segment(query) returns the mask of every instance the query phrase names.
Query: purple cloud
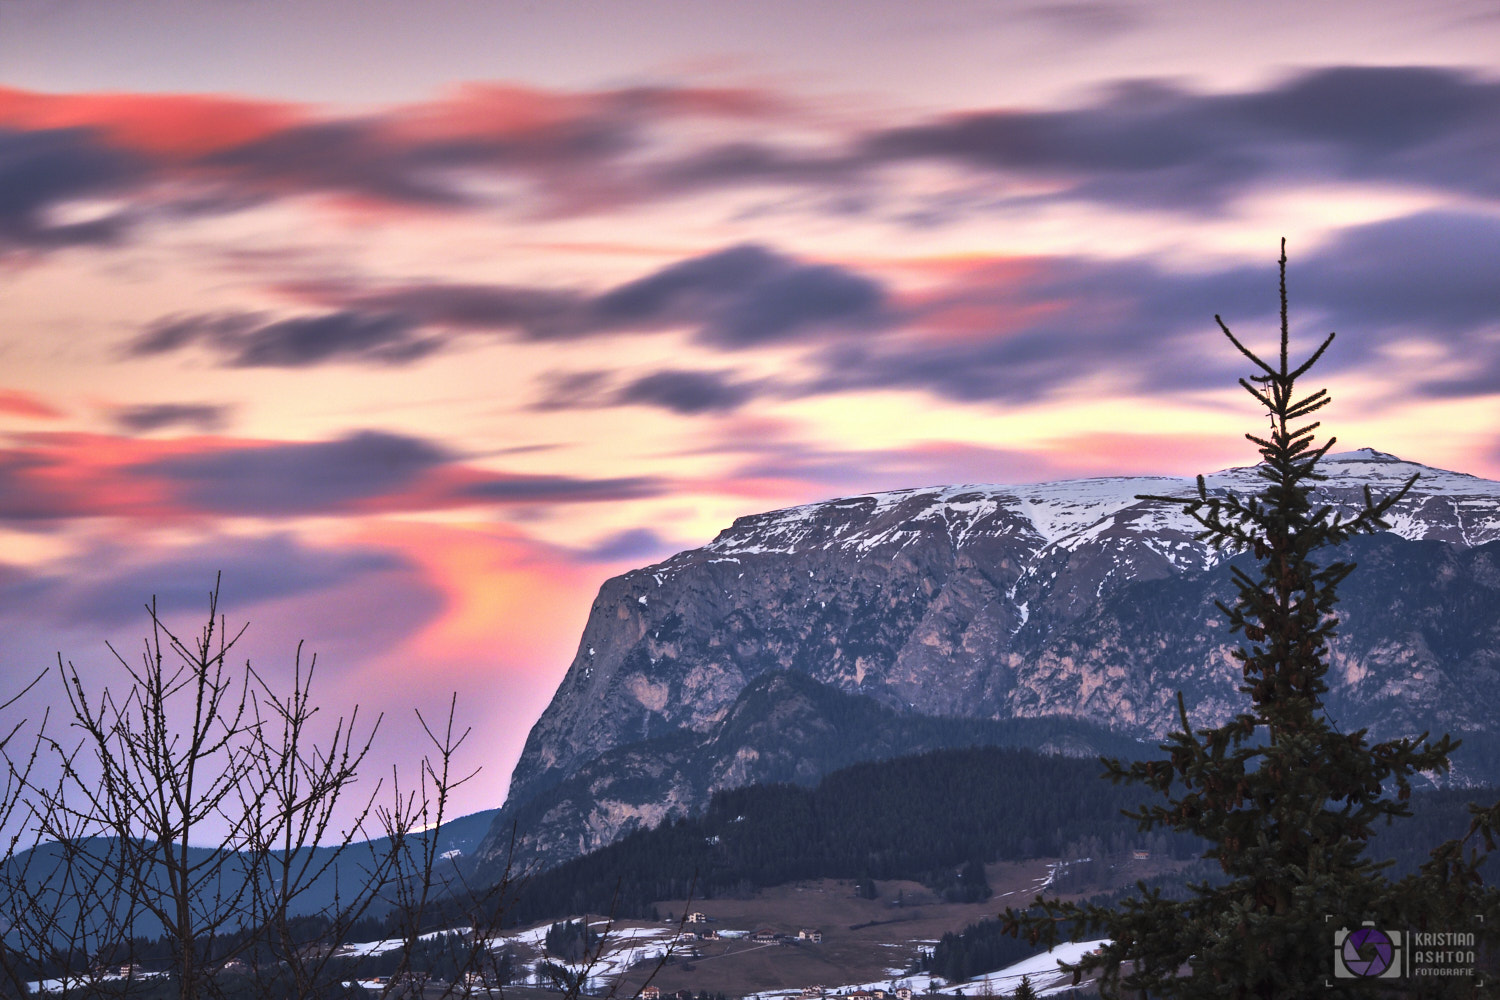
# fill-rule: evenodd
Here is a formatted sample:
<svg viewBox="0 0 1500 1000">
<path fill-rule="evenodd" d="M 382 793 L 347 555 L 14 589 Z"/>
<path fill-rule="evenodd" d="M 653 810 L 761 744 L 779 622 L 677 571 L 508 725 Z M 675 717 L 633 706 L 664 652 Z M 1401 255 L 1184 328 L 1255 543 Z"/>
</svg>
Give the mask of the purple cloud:
<svg viewBox="0 0 1500 1000">
<path fill-rule="evenodd" d="M 898 306 L 878 279 L 838 265 L 810 263 L 758 246 L 737 246 L 687 259 L 603 292 L 433 285 L 390 290 L 318 289 L 337 308 L 338 323 L 235 316 L 174 319 L 158 323 L 134 344 L 136 352 L 166 351 L 201 341 L 221 347 L 237 362 L 290 363 L 373 357 L 392 363 L 425 356 L 451 337 L 481 332 L 532 339 L 625 336 L 689 326 L 699 344 L 729 354 L 773 343 L 803 347 L 805 364 L 774 379 L 740 380 L 728 371 L 671 368 L 634 375 L 600 370 L 551 376 L 535 407 L 550 410 L 640 403 L 686 415 L 729 412 L 769 393 L 784 397 L 889 388 L 913 389 L 964 402 L 1035 400 L 1100 372 L 1141 391 L 1194 390 L 1232 382 L 1237 360 L 1219 348 L 1211 318 L 1220 313 L 1233 323 L 1258 323 L 1275 311 L 1275 264 L 1235 265 L 1215 271 L 1180 272 L 1149 261 L 1062 257 L 1035 258 L 1023 278 L 977 272 Z M 1486 263 L 1500 256 L 1500 226 L 1484 214 L 1428 213 L 1345 229 L 1326 246 L 1305 253 L 1293 248 L 1292 279 L 1297 318 L 1348 331 L 1328 365 L 1337 368 L 1370 363 L 1380 346 L 1397 339 L 1421 339 L 1463 353 L 1472 374 L 1415 388 L 1439 396 L 1488 391 L 1500 372 L 1500 354 L 1482 333 L 1500 321 L 1500 297 Z M 954 316 L 991 317 L 989 325 L 954 327 Z"/>
<path fill-rule="evenodd" d="M 159 403 L 117 408 L 111 415 L 116 425 L 129 432 L 149 432 L 165 428 L 183 426 L 203 431 L 217 430 L 225 426 L 231 407 L 223 405 Z"/>
<path fill-rule="evenodd" d="M 731 381 L 725 373 L 669 369 L 651 373 L 636 379 L 621 389 L 613 399 L 618 403 L 656 406 L 684 415 L 736 410 L 755 396 L 757 390 L 749 383 Z"/>
<path fill-rule="evenodd" d="M 1500 196 L 1500 180 L 1492 166 L 1500 141 L 1500 82 L 1445 66 L 1339 66 L 1309 70 L 1261 89 L 1208 94 L 1161 82 L 1127 81 L 1105 96 L 1078 107 L 984 110 L 859 131 L 829 126 L 811 142 L 758 141 L 659 143 L 659 130 L 702 119 L 789 116 L 793 102 L 763 94 L 710 93 L 686 88 L 641 88 L 579 95 L 525 92 L 537 114 L 516 117 L 505 103 L 483 97 L 362 115 L 316 119 L 259 106 L 226 108 L 224 114 L 255 120 L 242 140 L 172 151 L 128 145 L 104 112 L 94 129 L 0 130 L 0 245 L 36 249 L 117 239 L 140 219 L 122 212 L 75 223 L 51 222 L 57 208 L 98 196 L 138 197 L 143 214 L 232 212 L 259 201 L 316 194 L 358 198 L 362 203 L 449 212 L 502 201 L 508 196 L 479 194 L 472 177 L 505 181 L 495 188 L 526 192 L 509 207 L 525 215 L 594 215 L 707 191 L 729 191 L 770 184 L 804 190 L 827 212 L 878 210 L 891 190 L 887 167 L 939 161 L 986 175 L 1046 181 L 1052 198 L 1212 214 L 1255 189 L 1308 180 L 1395 185 L 1491 201 Z M 839 275 L 787 274 L 788 322 L 829 307 L 841 316 L 871 305 L 870 290 L 839 283 Z M 1128 30 L 1131 16 L 1117 5 L 1088 2 L 1031 12 L 1074 34 Z M 777 330 L 738 323 L 728 309 L 705 335 L 750 344 Z M 667 291 L 676 275 L 660 275 L 658 282 L 594 303 L 604 313 Z M 522 302 L 491 304 L 535 336 L 549 307 Z M 765 263 L 748 258 L 706 262 L 690 278 L 701 283 L 739 266 L 766 280 Z M 935 199 L 912 219 L 944 218 L 955 209 Z"/>
<path fill-rule="evenodd" d="M 698 325 L 697 341 L 729 350 L 794 339 L 827 328 L 871 327 L 883 322 L 884 291 L 875 281 L 834 265 L 804 264 L 759 246 L 742 245 L 684 261 L 607 292 L 593 301 L 591 310 L 603 328 L 638 328 L 682 321 Z"/>
<path fill-rule="evenodd" d="M 616 533 L 587 548 L 576 551 L 576 558 L 585 562 L 634 562 L 640 564 L 651 562 L 682 548 L 664 539 L 654 530 L 647 528 L 633 528 Z"/>
<path fill-rule="evenodd" d="M 1490 198 L 1500 195 L 1500 181 L 1488 165 L 1500 142 L 1500 85 L 1456 70 L 1419 67 L 1336 67 L 1307 72 L 1263 91 L 1223 95 L 1198 94 L 1165 84 L 1130 84 L 1093 106 L 1061 111 L 978 112 L 874 132 L 861 139 L 858 161 L 869 166 L 913 160 L 944 160 L 983 171 L 1047 177 L 1066 186 L 1059 197 L 1212 213 L 1257 185 L 1311 178 L 1390 183 Z"/>
<path fill-rule="evenodd" d="M 201 453 L 165 457 L 130 467 L 130 474 L 171 482 L 180 501 L 198 510 L 227 515 L 282 516 L 337 511 L 359 501 L 383 496 L 411 485 L 425 473 L 452 460 L 447 451 L 420 439 L 374 431 L 364 431 L 333 441 L 237 447 Z"/>
<path fill-rule="evenodd" d="M 264 601 L 328 590 L 369 577 L 392 574 L 404 577 L 412 615 L 421 620 L 440 611 L 440 595 L 420 582 L 420 570 L 395 552 L 373 548 L 313 549 L 282 533 L 255 538 L 225 537 L 141 560 L 124 557 L 121 553 L 93 554 L 78 563 L 47 570 L 8 568 L 0 577 L 0 602 L 10 614 L 71 624 L 100 624 L 110 627 L 145 621 L 143 607 L 154 597 L 161 614 L 202 613 L 217 575 L 222 573 L 221 598 L 226 606 L 243 608 Z"/>
<path fill-rule="evenodd" d="M 131 189 L 146 177 L 145 164 L 137 157 L 103 146 L 94 134 L 84 129 L 59 129 L 27 132 L 0 127 L 0 249 L 48 250 L 66 246 L 111 243 L 120 237 L 129 221 L 128 213 L 117 211 L 90 220 L 71 223 L 53 221 L 51 217 L 57 209 L 77 200 L 107 196 Z"/>
<path fill-rule="evenodd" d="M 612 501 L 657 496 L 670 492 L 670 485 L 659 477 L 648 476 L 593 479 L 561 475 L 511 475 L 482 480 L 464 485 L 457 495 L 471 500 L 507 504 L 532 504 Z"/>
</svg>

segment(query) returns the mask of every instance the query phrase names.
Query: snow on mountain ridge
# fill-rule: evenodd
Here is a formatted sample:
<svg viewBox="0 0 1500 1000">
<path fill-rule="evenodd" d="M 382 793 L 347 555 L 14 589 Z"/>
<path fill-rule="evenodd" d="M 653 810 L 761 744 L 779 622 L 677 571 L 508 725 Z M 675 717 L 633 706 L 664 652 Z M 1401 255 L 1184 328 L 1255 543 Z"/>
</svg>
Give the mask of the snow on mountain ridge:
<svg viewBox="0 0 1500 1000">
<path fill-rule="evenodd" d="M 1035 550 L 1058 544 L 1071 550 L 1112 533 L 1187 535 L 1159 552 L 1181 567 L 1207 565 L 1217 560 L 1190 540 L 1199 527 L 1178 509 L 1159 502 L 1137 500 L 1140 494 L 1188 496 L 1196 492 L 1196 478 L 1159 476 L 1102 477 L 1022 485 L 968 484 L 906 489 L 835 499 L 743 517 L 718 535 L 705 549 L 721 555 L 792 553 L 805 546 L 850 548 L 866 552 L 898 540 L 922 522 L 941 521 L 956 547 L 979 537 L 1021 533 L 1033 536 Z M 1327 455 L 1319 469 L 1328 478 L 1315 488 L 1328 503 L 1353 507 L 1365 486 L 1396 488 L 1414 473 L 1421 474 L 1411 496 L 1392 512 L 1393 531 L 1409 539 L 1428 537 L 1440 521 L 1446 537 L 1472 546 L 1500 536 L 1500 484 L 1462 473 L 1430 468 L 1369 448 Z M 1255 465 L 1221 470 L 1204 477 L 1210 491 L 1257 492 L 1264 484 Z M 1446 500 L 1445 511 L 1431 505 Z"/>
</svg>

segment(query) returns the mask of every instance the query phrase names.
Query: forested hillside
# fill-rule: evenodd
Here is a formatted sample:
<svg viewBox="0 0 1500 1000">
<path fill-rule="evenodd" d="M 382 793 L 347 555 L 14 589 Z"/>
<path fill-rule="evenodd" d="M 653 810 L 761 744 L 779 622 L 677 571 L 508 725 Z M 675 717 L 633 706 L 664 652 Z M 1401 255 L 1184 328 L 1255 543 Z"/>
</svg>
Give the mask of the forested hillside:
<svg viewBox="0 0 1500 1000">
<path fill-rule="evenodd" d="M 1134 842 L 1134 824 L 1119 813 L 1138 802 L 1141 792 L 1100 782 L 1098 761 L 998 748 L 968 748 L 856 765 L 830 774 L 814 788 L 780 784 L 754 786 L 717 793 L 703 816 L 671 820 L 533 877 L 510 905 L 517 924 L 587 912 L 613 912 L 618 916 L 650 916 L 653 901 L 693 894 L 697 899 L 747 893 L 755 889 L 805 878 L 904 879 L 919 881 L 948 898 L 974 900 L 989 895 L 976 862 L 1058 855 L 1073 842 L 1092 835 Z M 1192 843 L 1156 838 L 1152 849 L 1187 856 L 1194 852 Z"/>
<path fill-rule="evenodd" d="M 508 904 L 507 923 L 526 924 L 588 912 L 650 918 L 657 900 L 745 895 L 757 889 L 800 879 L 913 880 L 950 899 L 971 901 L 989 896 L 978 862 L 1044 857 L 1093 859 L 1059 874 L 1059 889 L 1090 892 L 1090 877 L 1133 848 L 1149 849 L 1155 857 L 1193 858 L 1202 848 L 1187 838 L 1139 832 L 1120 812 L 1140 802 L 1142 790 L 1101 781 L 1098 760 L 1043 755 L 1025 750 L 985 747 L 941 751 L 848 767 L 828 775 L 814 788 L 783 784 L 759 785 L 719 792 L 701 817 L 677 818 L 530 878 Z M 1375 853 L 1394 860 L 1397 873 L 1415 869 L 1433 845 L 1462 833 L 1467 822 L 1466 802 L 1494 798 L 1486 789 L 1419 791 L 1412 799 L 1415 818 L 1378 832 Z"/>
</svg>

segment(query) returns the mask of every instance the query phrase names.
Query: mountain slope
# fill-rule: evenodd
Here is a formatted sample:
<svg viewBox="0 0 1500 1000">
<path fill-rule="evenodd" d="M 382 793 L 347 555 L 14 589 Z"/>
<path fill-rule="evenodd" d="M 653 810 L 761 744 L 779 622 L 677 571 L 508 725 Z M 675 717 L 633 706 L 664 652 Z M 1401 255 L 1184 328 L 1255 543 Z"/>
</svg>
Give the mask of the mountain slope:
<svg viewBox="0 0 1500 1000">
<path fill-rule="evenodd" d="M 1135 739 L 1160 737 L 1174 725 L 1171 692 L 1184 690 L 1199 722 L 1222 720 L 1237 702 L 1238 675 L 1214 600 L 1228 593 L 1222 556 L 1195 540 L 1195 525 L 1175 507 L 1136 499 L 1137 494 L 1189 494 L 1192 480 L 1149 477 L 1098 479 L 1017 487 L 965 486 L 907 490 L 842 499 L 741 518 L 707 545 L 605 582 L 594 605 L 573 664 L 530 736 L 516 770 L 502 825 L 528 807 L 547 826 L 544 793 L 621 748 L 667 736 L 702 754 L 752 680 L 786 670 L 846 693 L 864 695 L 897 714 L 991 720 L 1059 716 L 1087 721 Z M 1393 513 L 1393 532 L 1352 543 L 1352 553 L 1367 564 L 1344 587 L 1346 624 L 1335 648 L 1329 707 L 1344 728 L 1370 727 L 1378 736 L 1432 728 L 1489 733 L 1500 714 L 1496 655 L 1500 642 L 1500 483 L 1427 468 L 1367 449 L 1328 457 L 1318 497 L 1334 507 L 1353 510 L 1367 484 L 1380 495 L 1420 472 L 1418 485 Z M 652 816 L 627 810 L 582 824 L 559 815 L 547 837 L 573 851 L 605 843 Z M 1261 483 L 1251 467 L 1206 476 L 1211 490 L 1253 493 Z M 655 777 L 658 803 L 669 809 L 687 806 L 686 781 L 665 769 Z M 722 774 L 720 787 L 764 778 L 747 768 Z"/>
</svg>

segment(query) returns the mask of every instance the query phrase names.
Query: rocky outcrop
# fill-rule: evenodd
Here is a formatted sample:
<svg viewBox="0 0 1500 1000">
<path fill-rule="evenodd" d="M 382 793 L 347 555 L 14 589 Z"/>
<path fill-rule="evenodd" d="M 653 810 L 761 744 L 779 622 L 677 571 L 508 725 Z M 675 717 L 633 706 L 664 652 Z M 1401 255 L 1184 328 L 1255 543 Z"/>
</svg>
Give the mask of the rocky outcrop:
<svg viewBox="0 0 1500 1000">
<path fill-rule="evenodd" d="M 510 822 L 523 811 L 552 832 L 535 834 L 568 851 L 589 847 L 698 801 L 704 788 L 756 780 L 812 780 L 820 764 L 764 766 L 752 755 L 721 759 L 710 750 L 755 680 L 773 673 L 798 674 L 832 690 L 866 698 L 898 717 L 995 720 L 1063 717 L 1101 726 L 1129 738 L 1158 738 L 1175 725 L 1174 691 L 1183 690 L 1197 722 L 1214 723 L 1235 710 L 1239 677 L 1215 599 L 1230 597 L 1223 556 L 1196 540 L 1196 525 L 1169 504 L 1137 498 L 1139 494 L 1185 495 L 1195 489 L 1190 479 L 1110 478 L 1017 487 L 967 486 L 909 490 L 850 498 L 740 518 L 709 544 L 606 582 L 595 601 L 574 663 L 526 742 L 505 809 Z M 1496 653 L 1500 648 L 1500 484 L 1414 465 L 1369 449 L 1329 457 L 1321 500 L 1352 511 L 1367 484 L 1379 495 L 1418 471 L 1423 478 L 1392 516 L 1393 532 L 1350 543 L 1361 568 L 1346 584 L 1327 707 L 1343 726 L 1388 735 L 1435 729 L 1489 731 L 1500 714 Z M 576 782 L 601 768 L 652 792 L 628 809 L 603 786 L 578 794 Z M 695 777 L 648 749 L 665 739 L 713 762 L 718 778 Z M 1261 482 L 1252 467 L 1208 476 L 1212 490 L 1254 493 Z M 536 813 L 554 790 L 571 781 L 573 811 Z M 788 704 L 785 719 L 764 724 L 785 735 L 812 723 Z M 745 754 L 773 752 L 759 743 Z"/>
</svg>

